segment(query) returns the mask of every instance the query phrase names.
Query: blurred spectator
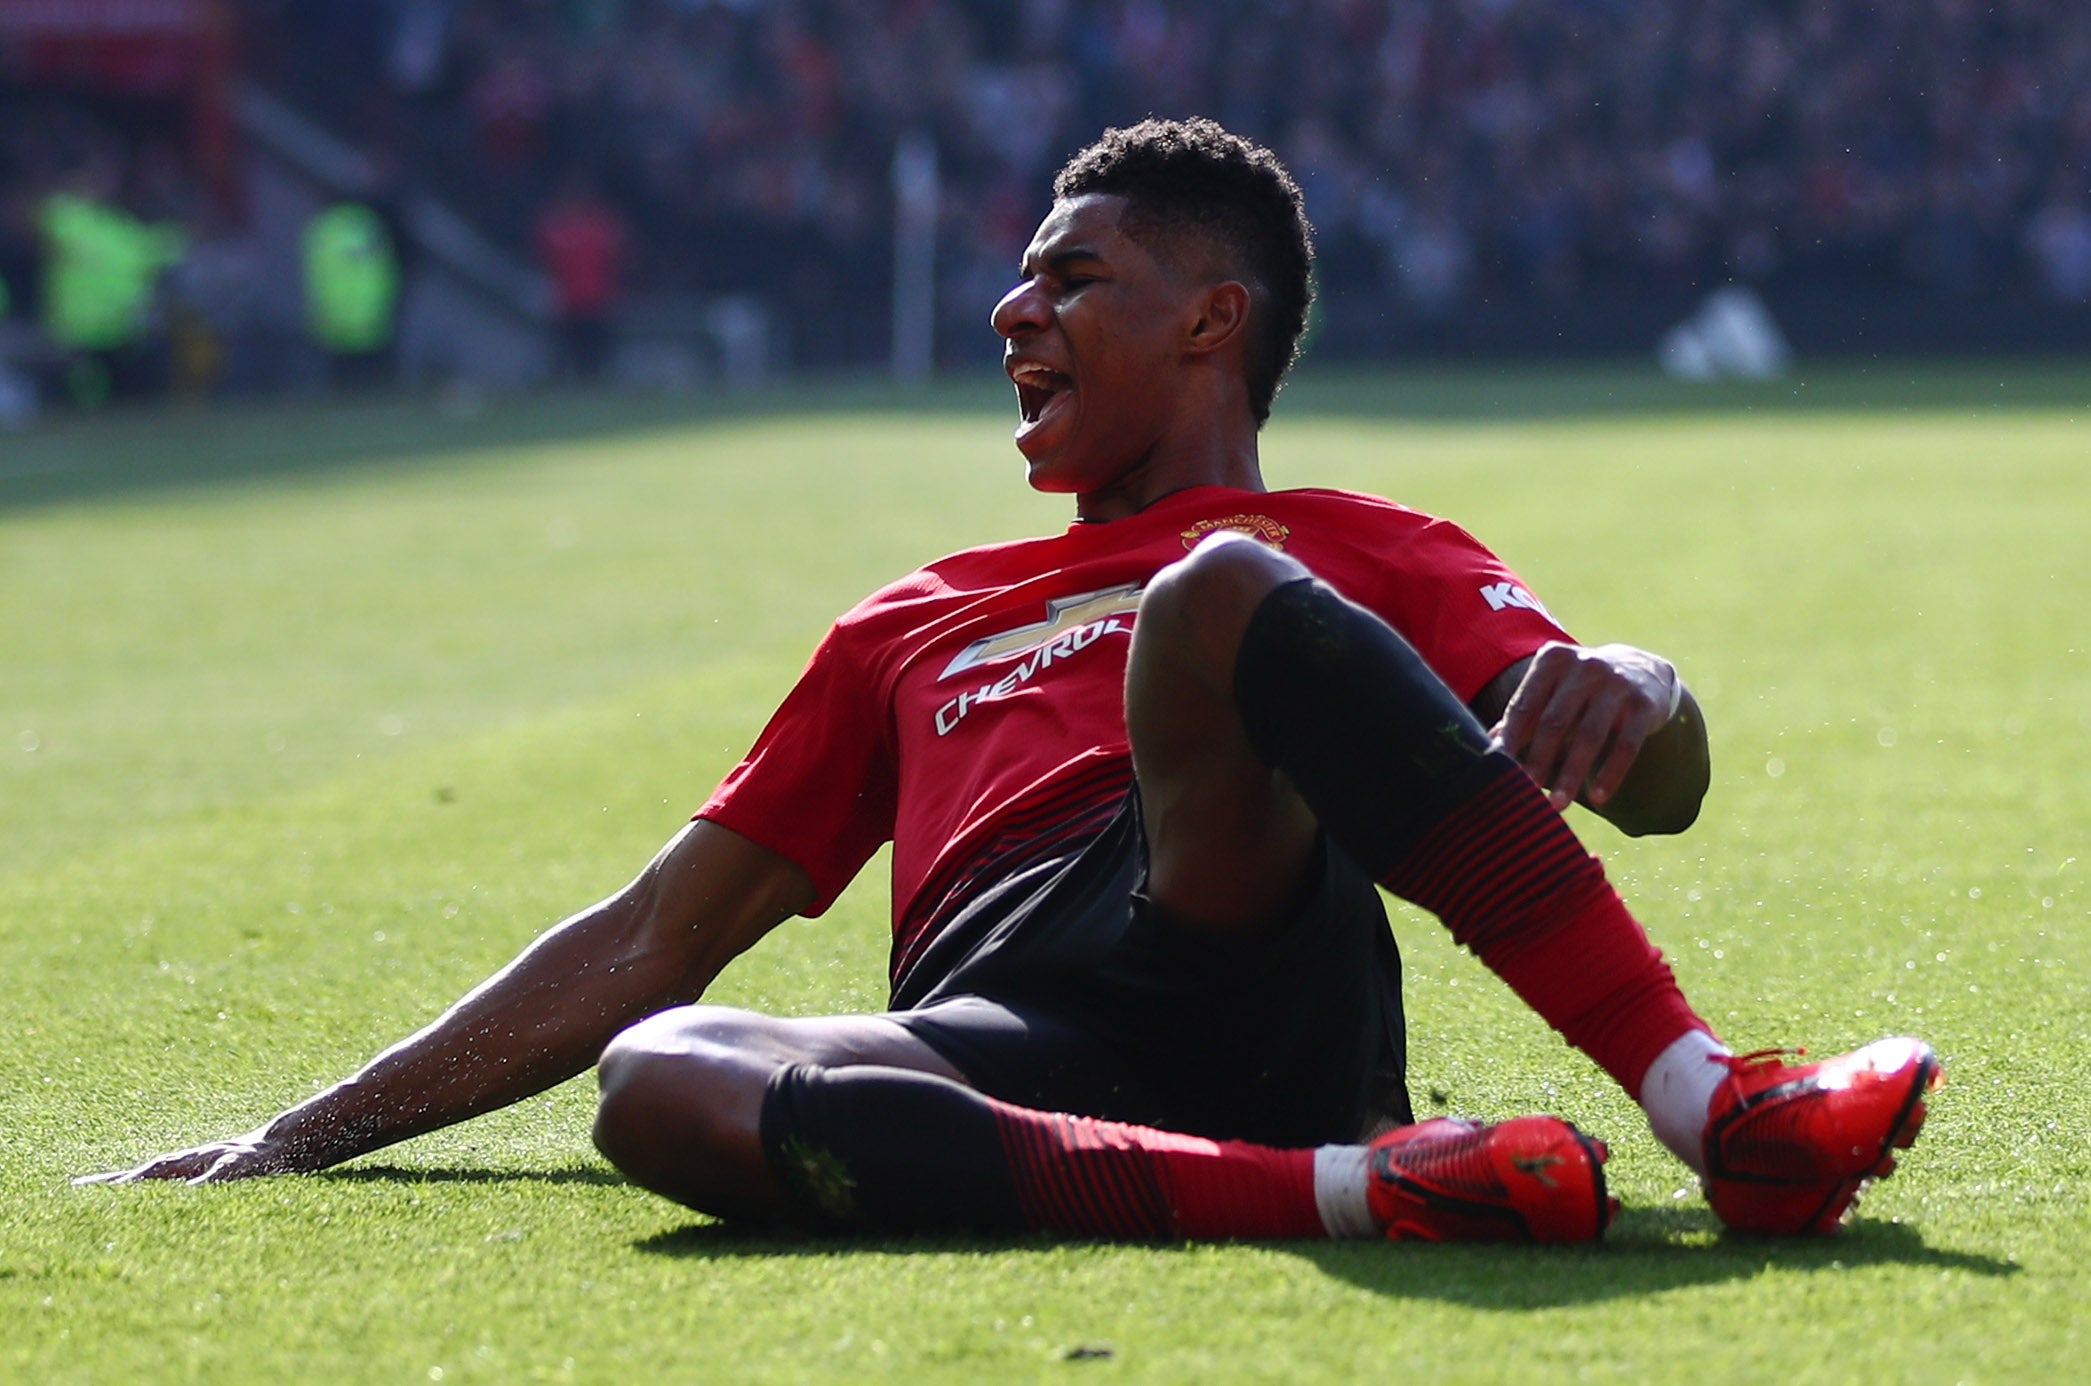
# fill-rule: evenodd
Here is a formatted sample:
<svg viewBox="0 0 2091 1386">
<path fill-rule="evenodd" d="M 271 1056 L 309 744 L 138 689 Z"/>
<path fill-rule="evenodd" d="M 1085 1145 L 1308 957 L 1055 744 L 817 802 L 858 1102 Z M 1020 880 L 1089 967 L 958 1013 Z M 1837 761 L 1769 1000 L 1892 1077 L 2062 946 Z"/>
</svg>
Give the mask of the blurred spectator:
<svg viewBox="0 0 2091 1386">
<path fill-rule="evenodd" d="M 392 237 L 379 213 L 362 202 L 339 202 L 317 213 L 303 232 L 303 246 L 307 323 L 313 338 L 328 355 L 331 379 L 338 385 L 356 387 L 379 383 L 389 375 L 400 278 Z"/>
<path fill-rule="evenodd" d="M 1323 288 L 1430 339 L 1487 306 L 1601 307 L 1652 292 L 1692 298 L 1731 280 L 1797 293 L 1853 289 L 1950 299 L 2084 302 L 2091 175 L 2091 4 L 2030 0 L 560 0 L 236 0 L 255 74 L 366 152 L 387 151 L 404 186 L 432 192 L 514 253 L 546 263 L 545 229 L 567 213 L 550 170 L 589 169 L 596 207 L 622 224 L 618 254 L 598 262 L 625 291 L 757 297 L 781 315 L 797 362 L 858 359 L 877 335 L 836 329 L 886 311 L 893 212 L 888 174 L 897 141 L 913 130 L 935 138 L 945 194 L 939 272 L 974 324 L 1044 209 L 1044 176 L 1106 124 L 1202 111 L 1272 145 L 1300 175 L 1321 235 Z M 45 191 L 99 137 L 74 114 L 17 108 L 0 78 L 0 189 Z M 148 132 L 128 151 L 134 212 L 194 220 Z M 586 307 L 574 313 L 576 364 L 590 357 Z M 978 328 L 950 340 L 988 345 Z"/>
<path fill-rule="evenodd" d="M 2091 213 L 2083 188 L 2065 178 L 2058 179 L 2051 195 L 2032 218 L 2026 229 L 2026 246 L 2039 271 L 2041 285 L 2052 300 L 2065 303 L 2091 303 Z"/>
<path fill-rule="evenodd" d="M 540 218 L 536 235 L 538 256 L 552 283 L 554 313 L 564 372 L 586 381 L 600 376 L 608 358 L 611 340 L 611 319 L 620 294 L 628 233 L 623 219 L 586 178 L 571 177 Z"/>
<path fill-rule="evenodd" d="M 35 316 L 37 302 L 35 295 L 40 260 L 39 239 L 36 231 L 35 200 L 25 189 L 11 189 L 0 180 L 0 295 L 5 295 L 15 314 L 23 318 Z M 5 320 L 6 314 L 0 312 L 0 320 Z"/>
<path fill-rule="evenodd" d="M 1323 240 L 1326 287 L 1381 296 L 1424 320 L 1484 298 L 1548 297 L 1822 276 L 1951 292 L 1998 285 L 2027 264 L 2023 286 L 2061 295 L 2076 259 L 2073 203 L 2048 195 L 2057 174 L 2082 187 L 2091 151 L 2091 7 L 2026 0 L 1817 0 L 1804 6 L 1748 0 L 537 0 L 396 0 L 371 35 L 315 76 L 365 93 L 332 106 L 368 110 L 375 91 L 399 113 L 384 128 L 413 131 L 409 160 L 513 247 L 540 240 L 546 162 L 591 166 L 628 227 L 627 275 L 639 288 L 756 292 L 800 313 L 802 335 L 882 254 L 891 219 L 882 175 L 903 130 L 933 129 L 952 202 L 953 278 L 968 284 L 1013 261 L 1042 206 L 1042 175 L 1106 123 L 1202 110 L 1274 145 L 1300 175 Z M 248 0 L 311 40 L 339 37 L 345 5 Z"/>
<path fill-rule="evenodd" d="M 112 202 L 114 172 L 92 164 L 74 176 L 70 186 L 44 197 L 38 215 L 46 253 L 42 290 L 43 323 L 48 339 L 69 358 L 68 385 L 76 403 L 95 405 L 110 397 L 158 393 L 165 385 L 166 359 L 156 296 L 162 274 L 181 259 L 186 237 L 174 224 L 147 224 Z"/>
<path fill-rule="evenodd" d="M 270 294 L 266 252 L 257 233 L 216 211 L 203 214 L 187 256 L 169 277 L 169 298 L 175 306 L 174 321 L 182 326 L 177 335 L 176 385 L 180 392 L 191 394 L 244 393 L 285 386 L 293 383 L 296 345 L 303 334 L 293 306 L 276 304 Z"/>
<path fill-rule="evenodd" d="M 1433 206 L 1404 221 L 1391 247 L 1391 268 L 1402 296 L 1423 321 L 1435 323 L 1448 318 L 1465 298 L 1473 262 L 1464 233 L 1455 220 L 1439 208 Z"/>
<path fill-rule="evenodd" d="M 38 391 L 27 372 L 13 365 L 13 298 L 5 277 L 0 277 L 0 431 L 15 431 L 26 428 L 35 422 L 39 409 Z"/>
</svg>

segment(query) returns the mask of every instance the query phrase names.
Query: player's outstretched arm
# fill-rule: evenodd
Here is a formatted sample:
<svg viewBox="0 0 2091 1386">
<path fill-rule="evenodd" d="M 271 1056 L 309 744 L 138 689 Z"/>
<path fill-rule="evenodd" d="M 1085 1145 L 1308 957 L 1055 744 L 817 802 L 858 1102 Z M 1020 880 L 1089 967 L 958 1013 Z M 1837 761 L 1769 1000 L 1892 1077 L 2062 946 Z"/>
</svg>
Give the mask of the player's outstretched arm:
<svg viewBox="0 0 2091 1386">
<path fill-rule="evenodd" d="M 1560 809 L 1577 800 L 1631 835 L 1682 832 L 1694 822 L 1711 778 L 1706 728 L 1699 706 L 1669 660 L 1624 644 L 1583 646 L 1554 641 L 1500 675 L 1474 701 L 1476 713 L 1506 749 L 1522 763 Z"/>
<path fill-rule="evenodd" d="M 208 1182 L 277 1173 L 312 1171 L 530 1097 L 594 1065 L 608 1041 L 628 1025 L 662 1008 L 696 1000 L 726 963 L 813 899 L 813 884 L 797 865 L 716 824 L 699 820 L 679 832 L 627 888 L 553 927 L 426 1027 L 385 1050 L 355 1074 L 243 1135 L 164 1155 L 128 1170 L 84 1176 L 81 1183 L 168 1179 Z"/>
</svg>

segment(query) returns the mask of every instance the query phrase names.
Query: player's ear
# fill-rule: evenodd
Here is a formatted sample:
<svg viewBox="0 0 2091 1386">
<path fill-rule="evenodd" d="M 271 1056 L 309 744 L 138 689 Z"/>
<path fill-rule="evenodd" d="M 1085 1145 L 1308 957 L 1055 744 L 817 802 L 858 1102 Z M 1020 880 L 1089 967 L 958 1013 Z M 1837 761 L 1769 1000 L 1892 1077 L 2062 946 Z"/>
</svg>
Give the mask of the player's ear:
<svg viewBox="0 0 2091 1386">
<path fill-rule="evenodd" d="M 1251 307 L 1251 297 L 1245 285 L 1236 280 L 1224 280 L 1207 286 L 1199 295 L 1194 316 L 1187 334 L 1186 350 L 1195 354 L 1209 354 L 1241 339 L 1247 330 Z"/>
</svg>

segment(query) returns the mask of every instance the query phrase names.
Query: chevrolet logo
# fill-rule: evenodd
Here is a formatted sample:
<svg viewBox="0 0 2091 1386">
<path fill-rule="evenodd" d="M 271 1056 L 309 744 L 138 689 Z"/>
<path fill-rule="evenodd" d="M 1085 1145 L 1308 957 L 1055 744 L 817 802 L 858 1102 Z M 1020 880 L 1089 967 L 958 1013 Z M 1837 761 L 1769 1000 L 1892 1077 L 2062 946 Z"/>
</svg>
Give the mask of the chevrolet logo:
<svg viewBox="0 0 2091 1386">
<path fill-rule="evenodd" d="M 939 676 L 941 680 L 977 666 L 1023 657 L 1049 644 L 1059 636 L 1114 616 L 1129 615 L 1137 610 L 1143 585 L 1134 583 L 1085 594 L 1048 600 L 1045 620 L 976 640 L 957 655 Z"/>
</svg>

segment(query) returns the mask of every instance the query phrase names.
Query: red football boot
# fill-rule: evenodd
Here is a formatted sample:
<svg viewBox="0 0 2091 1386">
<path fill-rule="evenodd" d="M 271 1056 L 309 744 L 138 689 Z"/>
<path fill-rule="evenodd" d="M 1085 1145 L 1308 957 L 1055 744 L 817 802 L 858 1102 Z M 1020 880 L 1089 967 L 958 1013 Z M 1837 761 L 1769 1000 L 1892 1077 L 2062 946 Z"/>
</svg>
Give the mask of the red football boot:
<svg viewBox="0 0 2091 1386">
<path fill-rule="evenodd" d="M 1385 1133 L 1371 1143 L 1368 1158 L 1368 1207 L 1390 1240 L 1586 1242 L 1600 1238 L 1617 1212 L 1617 1201 L 1608 1198 L 1602 1164 L 1609 1156 L 1604 1144 L 1554 1116 L 1527 1116 L 1488 1126 L 1443 1116 Z"/>
<path fill-rule="evenodd" d="M 1706 1197 L 1729 1228 L 1766 1235 L 1828 1234 L 1837 1232 L 1868 1180 L 1887 1176 L 1895 1166 L 1893 1151 L 1913 1144 L 1926 1116 L 1924 1096 L 1941 1085 L 1944 1075 L 1933 1049 L 1921 1040 L 1903 1037 L 1881 1040 L 1844 1055 L 1813 1064 L 1788 1065 L 1776 1049 L 1729 1058 L 1730 1073 L 1714 1096 L 1704 1138 Z"/>
</svg>

